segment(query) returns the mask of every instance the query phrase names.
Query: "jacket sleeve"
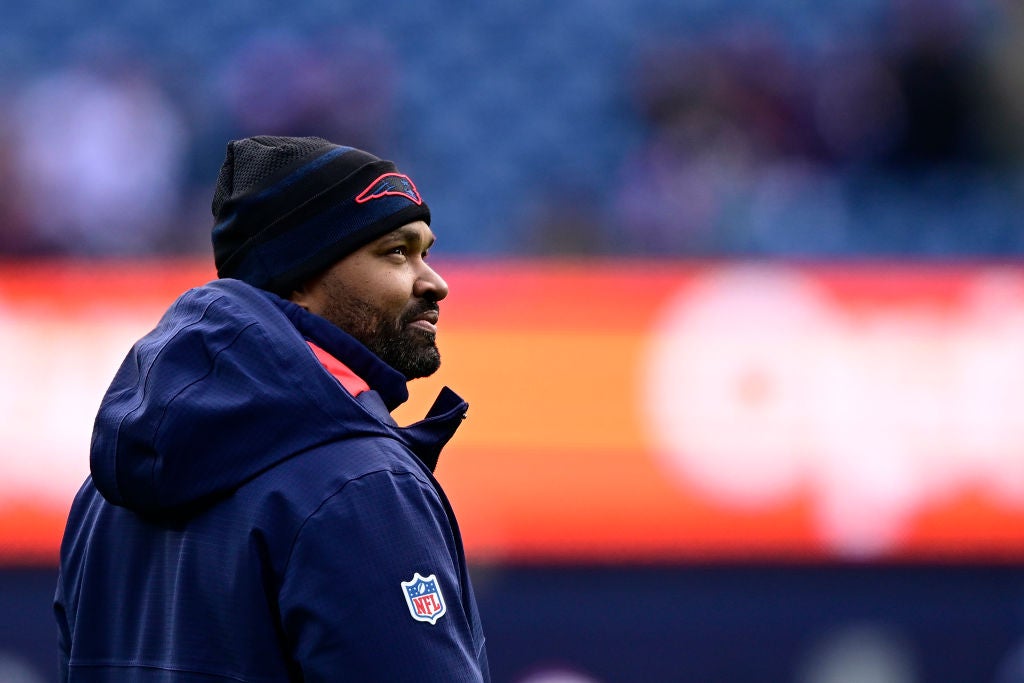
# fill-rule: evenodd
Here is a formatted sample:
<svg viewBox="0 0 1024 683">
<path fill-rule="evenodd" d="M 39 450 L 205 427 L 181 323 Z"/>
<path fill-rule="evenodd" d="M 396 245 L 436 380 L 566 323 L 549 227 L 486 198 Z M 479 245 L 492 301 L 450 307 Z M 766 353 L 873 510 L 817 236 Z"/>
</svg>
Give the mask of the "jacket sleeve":
<svg viewBox="0 0 1024 683">
<path fill-rule="evenodd" d="M 432 485 L 407 472 L 377 471 L 351 481 L 331 497 L 305 522 L 297 537 L 285 571 L 279 601 L 283 627 L 296 662 L 308 683 L 344 680 L 404 682 L 409 681 L 479 682 L 487 680 L 479 662 L 483 641 L 456 540 L 445 509 Z"/>
<path fill-rule="evenodd" d="M 58 572 L 57 586 L 53 603 L 53 608 L 58 628 L 58 668 L 59 682 L 64 683 L 69 680 L 70 638 L 66 612 L 64 605 L 65 595 L 62 572 Z"/>
</svg>

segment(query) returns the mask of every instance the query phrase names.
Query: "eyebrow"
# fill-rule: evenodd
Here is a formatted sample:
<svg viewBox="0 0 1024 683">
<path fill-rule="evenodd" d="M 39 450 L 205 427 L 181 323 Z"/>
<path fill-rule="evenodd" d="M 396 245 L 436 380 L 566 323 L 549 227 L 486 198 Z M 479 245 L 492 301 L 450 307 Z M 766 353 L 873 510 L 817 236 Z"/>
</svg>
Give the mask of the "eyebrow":
<svg viewBox="0 0 1024 683">
<path fill-rule="evenodd" d="M 415 241 L 416 242 L 424 241 L 424 234 L 414 228 L 403 226 L 389 233 L 382 238 L 382 242 L 400 241 L 409 242 Z M 432 232 L 428 231 L 425 235 L 425 247 L 430 249 L 436 241 L 436 237 Z"/>
</svg>

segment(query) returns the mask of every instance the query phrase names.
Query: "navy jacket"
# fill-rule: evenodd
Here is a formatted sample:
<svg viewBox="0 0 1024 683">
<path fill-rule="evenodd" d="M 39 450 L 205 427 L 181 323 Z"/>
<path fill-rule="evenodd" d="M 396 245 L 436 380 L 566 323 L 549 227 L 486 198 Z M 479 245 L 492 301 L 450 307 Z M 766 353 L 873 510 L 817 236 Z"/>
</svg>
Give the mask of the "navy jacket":
<svg viewBox="0 0 1024 683">
<path fill-rule="evenodd" d="M 464 417 L 468 405 L 446 387 L 423 422 L 399 428 L 388 413 L 408 397 L 404 378 L 344 332 L 289 302 L 235 280 L 219 280 L 181 295 L 154 330 L 133 346 L 98 409 L 91 449 L 91 474 L 73 502 L 63 542 L 55 601 L 63 681 L 213 682 L 344 681 L 488 681 L 484 641 L 455 517 L 432 472 L 440 451 Z M 317 360 L 307 340 L 339 359 L 373 388 L 353 396 Z"/>
</svg>

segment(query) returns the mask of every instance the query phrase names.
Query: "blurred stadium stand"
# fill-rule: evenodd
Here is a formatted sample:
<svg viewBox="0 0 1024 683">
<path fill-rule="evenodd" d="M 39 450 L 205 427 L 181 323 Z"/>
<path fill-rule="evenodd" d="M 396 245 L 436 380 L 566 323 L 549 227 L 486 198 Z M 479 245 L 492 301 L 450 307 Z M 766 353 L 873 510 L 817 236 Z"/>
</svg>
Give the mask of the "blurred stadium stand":
<svg viewBox="0 0 1024 683">
<path fill-rule="evenodd" d="M 671 0 L 461 3 L 429 0 L 380 13 L 354 3 L 283 3 L 253 0 L 182 7 L 156 1 L 45 0 L 35 3 L 6 2 L 0 30 L 0 98 L 6 151 L 0 158 L 4 192 L 0 251 L 9 254 L 204 253 L 210 190 L 227 138 L 260 133 L 321 134 L 395 158 L 414 175 L 435 210 L 446 253 L 473 255 L 581 255 L 834 257 L 1001 257 L 1024 252 L 1021 188 L 1021 10 L 1017 3 L 904 0 L 811 3 L 788 0 Z M 53 197 L 67 194 L 81 199 L 72 216 L 53 216 Z M 104 127 L 118 111 L 134 113 L 134 129 Z"/>
</svg>

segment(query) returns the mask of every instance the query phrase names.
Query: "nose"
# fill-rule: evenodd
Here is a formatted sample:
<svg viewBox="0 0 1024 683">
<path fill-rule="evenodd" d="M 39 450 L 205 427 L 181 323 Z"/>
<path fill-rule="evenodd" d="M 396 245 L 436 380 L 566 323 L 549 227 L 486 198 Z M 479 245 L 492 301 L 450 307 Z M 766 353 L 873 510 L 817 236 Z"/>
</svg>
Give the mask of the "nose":
<svg viewBox="0 0 1024 683">
<path fill-rule="evenodd" d="M 449 290 L 448 284 L 433 268 L 424 261 L 421 263 L 422 269 L 415 283 L 413 294 L 419 298 L 426 298 L 435 301 L 439 301 L 447 297 Z"/>
</svg>

